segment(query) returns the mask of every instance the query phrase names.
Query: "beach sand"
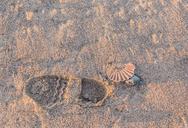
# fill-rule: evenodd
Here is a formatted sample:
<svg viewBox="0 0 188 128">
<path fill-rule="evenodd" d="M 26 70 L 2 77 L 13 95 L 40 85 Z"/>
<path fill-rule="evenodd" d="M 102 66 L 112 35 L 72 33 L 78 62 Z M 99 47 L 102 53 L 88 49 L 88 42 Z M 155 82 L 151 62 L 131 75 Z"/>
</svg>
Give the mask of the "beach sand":
<svg viewBox="0 0 188 128">
<path fill-rule="evenodd" d="M 0 0 L 0 127 L 3 128 L 188 128 L 188 4 L 187 0 Z M 105 78 L 109 63 L 115 65 L 131 63 L 136 67 L 135 74 L 142 78 L 142 83 L 134 86 L 127 86 L 124 82 L 116 83 Z"/>
</svg>

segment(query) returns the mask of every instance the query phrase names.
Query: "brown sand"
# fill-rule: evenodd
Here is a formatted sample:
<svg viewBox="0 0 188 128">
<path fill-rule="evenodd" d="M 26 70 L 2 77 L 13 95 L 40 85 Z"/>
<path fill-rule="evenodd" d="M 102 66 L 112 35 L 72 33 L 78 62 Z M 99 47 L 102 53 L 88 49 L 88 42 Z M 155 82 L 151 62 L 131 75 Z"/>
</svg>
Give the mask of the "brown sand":
<svg viewBox="0 0 188 128">
<path fill-rule="evenodd" d="M 187 0 L 34 0 L 0 0 L 0 128 L 188 128 L 188 4 Z M 130 62 L 136 65 L 136 74 L 140 76 L 143 80 L 143 85 L 127 87 L 124 83 L 111 83 L 105 79 L 106 65 L 110 62 L 114 64 L 118 63 L 123 64 Z M 48 92 L 44 93 L 47 85 L 51 86 L 49 81 L 45 81 L 42 76 L 49 76 L 52 75 L 68 79 L 66 88 L 62 94 L 62 100 L 51 99 L 48 96 L 50 103 L 54 103 L 56 107 L 44 108 L 48 104 L 44 94 L 48 94 Z M 29 81 L 36 78 L 40 78 L 39 82 L 33 83 L 33 88 L 41 90 L 36 94 L 28 95 L 26 91 Z M 88 90 L 83 91 L 82 78 L 87 78 L 96 81 L 91 88 L 87 87 Z M 49 90 L 53 98 L 61 94 L 58 89 Z M 61 83 L 55 82 L 52 86 L 59 87 Z M 80 97 L 81 89 L 84 96 L 85 101 Z M 38 102 L 32 96 L 40 96 Z M 106 91 L 101 91 L 101 88 Z"/>
</svg>

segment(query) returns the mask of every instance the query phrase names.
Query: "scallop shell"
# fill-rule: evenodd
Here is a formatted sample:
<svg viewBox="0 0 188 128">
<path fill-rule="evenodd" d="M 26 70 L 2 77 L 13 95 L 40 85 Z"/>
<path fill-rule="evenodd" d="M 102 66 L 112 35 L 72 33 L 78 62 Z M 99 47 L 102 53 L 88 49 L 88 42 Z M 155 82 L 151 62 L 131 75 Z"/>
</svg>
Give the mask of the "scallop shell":
<svg viewBox="0 0 188 128">
<path fill-rule="evenodd" d="M 114 67 L 110 69 L 107 71 L 107 75 L 109 79 L 115 82 L 125 81 L 131 78 L 132 76 L 133 78 L 135 67 L 132 63 L 127 63 L 129 64 L 125 64 L 119 68 L 118 67 Z"/>
</svg>

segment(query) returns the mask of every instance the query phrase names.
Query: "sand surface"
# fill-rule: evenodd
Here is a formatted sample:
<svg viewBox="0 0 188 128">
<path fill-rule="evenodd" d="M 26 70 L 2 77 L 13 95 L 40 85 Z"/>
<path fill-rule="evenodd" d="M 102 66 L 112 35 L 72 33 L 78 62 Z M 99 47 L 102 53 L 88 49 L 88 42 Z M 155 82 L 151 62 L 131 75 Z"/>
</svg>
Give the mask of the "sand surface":
<svg viewBox="0 0 188 128">
<path fill-rule="evenodd" d="M 188 128 L 188 0 L 0 0 L 0 128 Z M 122 65 L 131 62 L 136 66 L 135 73 L 142 78 L 142 84 L 135 86 L 127 86 L 124 82 L 119 83 L 109 82 L 106 78 L 106 73 L 109 63 L 116 65 Z"/>
</svg>

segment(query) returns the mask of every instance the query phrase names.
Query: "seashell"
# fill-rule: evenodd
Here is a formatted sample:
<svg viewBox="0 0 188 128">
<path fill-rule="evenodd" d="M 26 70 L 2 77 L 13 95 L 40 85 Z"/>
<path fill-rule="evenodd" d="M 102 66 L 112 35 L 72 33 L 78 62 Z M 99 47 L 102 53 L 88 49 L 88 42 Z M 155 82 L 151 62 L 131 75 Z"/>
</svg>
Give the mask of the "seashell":
<svg viewBox="0 0 188 128">
<path fill-rule="evenodd" d="M 108 69 L 107 74 L 108 78 L 113 81 L 116 82 L 124 81 L 128 80 L 135 75 L 134 74 L 135 66 L 131 63 L 126 64 L 122 65 L 124 66 L 117 67 L 115 66 L 110 68 L 112 69 Z"/>
<path fill-rule="evenodd" d="M 139 85 L 142 83 L 142 80 L 139 76 L 135 75 L 134 76 L 129 79 L 130 80 L 125 81 L 125 82 L 128 86 Z"/>
</svg>

